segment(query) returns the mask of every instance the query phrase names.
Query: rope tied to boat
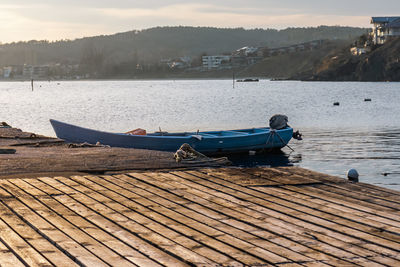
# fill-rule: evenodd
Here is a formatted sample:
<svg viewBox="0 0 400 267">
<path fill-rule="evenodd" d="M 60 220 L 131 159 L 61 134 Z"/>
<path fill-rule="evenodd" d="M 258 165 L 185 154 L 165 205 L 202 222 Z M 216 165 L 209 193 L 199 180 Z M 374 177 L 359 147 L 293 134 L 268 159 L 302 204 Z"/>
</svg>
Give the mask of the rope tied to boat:
<svg viewBox="0 0 400 267">
<path fill-rule="evenodd" d="M 181 145 L 181 146 L 176 152 L 174 155 L 176 162 L 181 162 L 182 160 L 189 161 L 200 159 L 204 159 L 208 158 L 208 157 L 201 153 L 193 149 L 189 144 L 185 143 Z"/>
<path fill-rule="evenodd" d="M 280 114 L 276 114 L 271 117 L 269 122 L 270 130 L 270 134 L 268 137 L 266 144 L 269 144 L 270 140 L 272 140 L 272 144 L 273 146 L 274 139 L 274 135 L 278 135 L 277 136 L 284 146 L 287 146 L 290 150 L 294 151 L 283 139 L 276 130 L 284 129 L 291 126 L 288 125 L 288 117 L 285 115 Z M 293 138 L 297 140 L 302 140 L 302 134 L 298 131 L 297 131 L 292 134 Z"/>
<path fill-rule="evenodd" d="M 276 129 L 271 129 L 270 131 L 270 135 L 268 137 L 266 144 L 269 144 L 271 139 L 271 142 L 272 146 L 274 142 L 274 136 L 276 135 L 284 146 L 287 146 L 290 150 L 294 151 L 295 150 L 291 148 L 283 139 L 279 134 Z"/>
</svg>

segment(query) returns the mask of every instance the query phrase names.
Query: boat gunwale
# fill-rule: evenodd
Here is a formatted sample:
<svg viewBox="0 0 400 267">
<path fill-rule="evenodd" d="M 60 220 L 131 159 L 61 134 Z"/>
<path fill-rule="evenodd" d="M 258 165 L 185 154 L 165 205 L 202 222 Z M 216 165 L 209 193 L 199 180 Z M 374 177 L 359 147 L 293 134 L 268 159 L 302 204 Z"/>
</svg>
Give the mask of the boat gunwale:
<svg viewBox="0 0 400 267">
<path fill-rule="evenodd" d="M 148 138 L 153 139 L 151 138 L 180 139 L 189 139 L 196 138 L 196 135 L 200 135 L 203 139 L 216 139 L 241 138 L 245 138 L 262 135 L 269 134 L 271 133 L 270 127 L 256 127 L 244 129 L 227 130 L 215 131 L 193 132 L 180 132 L 175 134 L 188 134 L 183 136 L 175 135 L 171 135 L 175 133 L 168 133 L 168 135 L 152 135 L 156 133 L 150 133 L 146 135 L 134 135 L 126 133 L 110 132 L 93 129 L 75 125 L 59 121 L 54 119 L 50 119 L 50 123 L 54 122 L 79 128 L 84 130 L 102 133 L 103 134 L 108 134 L 133 137 Z M 222 132 L 235 133 L 239 133 L 236 135 L 215 135 L 211 133 L 224 133 Z M 289 125 L 288 127 L 274 131 L 278 132 L 283 132 L 293 130 Z M 248 133 L 242 133 L 241 131 L 245 132 L 247 131 L 256 130 L 254 129 L 260 130 L 264 130 L 260 132 Z M 207 136 L 207 134 L 211 135 L 213 136 Z"/>
</svg>

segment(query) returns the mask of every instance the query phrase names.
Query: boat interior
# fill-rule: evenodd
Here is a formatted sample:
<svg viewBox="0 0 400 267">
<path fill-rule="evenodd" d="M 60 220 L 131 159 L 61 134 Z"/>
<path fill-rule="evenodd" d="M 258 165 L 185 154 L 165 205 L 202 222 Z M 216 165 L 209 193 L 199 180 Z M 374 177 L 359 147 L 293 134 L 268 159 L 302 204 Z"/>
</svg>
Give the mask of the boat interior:
<svg viewBox="0 0 400 267">
<path fill-rule="evenodd" d="M 269 130 L 268 126 L 264 128 L 253 128 L 249 129 L 231 130 L 217 131 L 195 132 L 182 132 L 176 133 L 160 132 L 150 133 L 146 135 L 153 136 L 189 136 L 196 135 L 206 137 L 219 137 L 246 136 L 251 134 L 262 133 L 263 133 Z"/>
</svg>

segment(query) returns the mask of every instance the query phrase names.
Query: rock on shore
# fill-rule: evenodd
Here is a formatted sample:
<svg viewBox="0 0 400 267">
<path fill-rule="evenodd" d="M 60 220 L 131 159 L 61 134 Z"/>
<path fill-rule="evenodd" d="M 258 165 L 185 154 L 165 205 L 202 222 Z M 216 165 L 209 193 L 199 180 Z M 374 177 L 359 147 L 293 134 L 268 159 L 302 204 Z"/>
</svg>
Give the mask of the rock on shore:
<svg viewBox="0 0 400 267">
<path fill-rule="evenodd" d="M 371 52 L 358 56 L 351 55 L 350 51 L 350 47 L 332 53 L 325 57 L 312 71 L 305 73 L 301 73 L 293 76 L 292 79 L 295 79 L 311 81 L 400 81 L 400 38 L 393 38 L 381 46 L 373 47 Z"/>
</svg>

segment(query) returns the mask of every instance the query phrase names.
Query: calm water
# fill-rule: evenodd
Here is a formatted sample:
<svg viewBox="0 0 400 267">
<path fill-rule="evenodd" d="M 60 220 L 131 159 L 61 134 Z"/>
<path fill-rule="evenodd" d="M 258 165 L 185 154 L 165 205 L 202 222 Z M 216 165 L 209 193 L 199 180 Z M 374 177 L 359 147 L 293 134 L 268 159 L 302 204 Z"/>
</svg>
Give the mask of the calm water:
<svg viewBox="0 0 400 267">
<path fill-rule="evenodd" d="M 179 81 L 168 80 L 164 81 L 122 81 L 36 82 L 34 92 L 31 91 L 30 82 L 0 82 L 0 120 L 25 130 L 47 135 L 55 136 L 47 119 L 52 118 L 91 128 L 107 131 L 126 131 L 140 127 L 152 131 L 160 129 L 167 131 L 187 131 L 242 128 L 265 126 L 272 114 L 279 113 L 288 115 L 290 125 L 304 134 L 304 140 L 300 142 L 295 140 L 291 141 L 290 145 L 295 151 L 285 148 L 282 155 L 267 155 L 232 158 L 237 165 L 287 165 L 292 164 L 343 177 L 349 168 L 355 168 L 359 171 L 361 181 L 400 190 L 400 83 L 312 82 L 283 82 L 261 81 L 257 83 L 236 83 L 233 89 L 231 80 L 189 80 Z M 364 102 L 364 98 L 371 98 L 372 102 Z M 340 102 L 340 106 L 333 106 L 333 102 Z"/>
</svg>

